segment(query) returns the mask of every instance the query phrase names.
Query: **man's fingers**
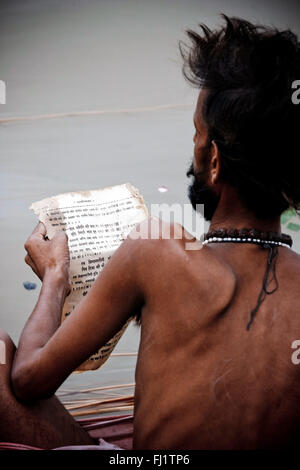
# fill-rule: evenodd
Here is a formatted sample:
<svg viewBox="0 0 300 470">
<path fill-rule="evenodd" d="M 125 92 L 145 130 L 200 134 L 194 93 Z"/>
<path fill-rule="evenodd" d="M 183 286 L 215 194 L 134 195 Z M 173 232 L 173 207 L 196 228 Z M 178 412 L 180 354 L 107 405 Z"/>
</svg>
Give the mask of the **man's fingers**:
<svg viewBox="0 0 300 470">
<path fill-rule="evenodd" d="M 36 275 L 40 278 L 39 273 L 38 275 L 37 269 L 32 259 L 28 253 L 25 257 L 25 263 L 29 265 Z"/>
<path fill-rule="evenodd" d="M 34 263 L 33 261 L 29 254 L 27 254 L 24 259 L 27 265 L 28 264 L 33 270 L 35 267 Z"/>
<path fill-rule="evenodd" d="M 35 228 L 30 236 L 29 236 L 24 245 L 25 250 L 28 251 L 33 243 L 36 243 L 37 240 L 44 240 L 49 239 L 46 237 L 46 233 L 47 233 L 45 225 L 41 222 L 39 222 Z"/>
</svg>

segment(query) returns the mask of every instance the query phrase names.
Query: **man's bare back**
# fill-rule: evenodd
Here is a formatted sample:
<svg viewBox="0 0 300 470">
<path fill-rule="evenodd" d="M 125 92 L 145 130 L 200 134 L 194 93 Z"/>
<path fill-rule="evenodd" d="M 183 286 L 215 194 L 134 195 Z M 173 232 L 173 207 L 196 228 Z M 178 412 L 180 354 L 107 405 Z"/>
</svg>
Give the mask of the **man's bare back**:
<svg viewBox="0 0 300 470">
<path fill-rule="evenodd" d="M 136 374 L 134 445 L 135 449 L 247 449 L 286 447 L 294 445 L 299 431 L 299 389 L 297 385 L 300 371 L 291 361 L 291 344 L 300 334 L 300 321 L 299 312 L 300 294 L 298 286 L 300 271 L 300 257 L 288 248 L 280 247 L 276 270 L 279 286 L 278 290 L 266 298 L 259 310 L 250 331 L 246 330 L 250 313 L 256 304 L 266 267 L 267 251 L 256 245 L 246 244 L 213 244 L 198 251 L 185 251 L 183 240 L 160 240 L 147 242 L 152 245 L 140 266 L 140 275 L 143 281 L 147 301 L 143 309 L 141 339 Z M 154 261 L 149 264 L 148 255 Z"/>
</svg>

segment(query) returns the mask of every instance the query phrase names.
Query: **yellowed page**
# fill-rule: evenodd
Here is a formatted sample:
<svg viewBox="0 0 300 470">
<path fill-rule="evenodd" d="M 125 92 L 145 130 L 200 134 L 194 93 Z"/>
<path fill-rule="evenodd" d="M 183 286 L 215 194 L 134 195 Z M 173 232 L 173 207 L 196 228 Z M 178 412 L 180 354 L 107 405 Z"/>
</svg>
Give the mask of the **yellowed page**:
<svg viewBox="0 0 300 470">
<path fill-rule="evenodd" d="M 45 224 L 47 231 L 47 236 L 51 239 L 57 230 L 63 230 L 67 232 L 70 255 L 70 273 L 72 284 L 72 289 L 70 294 L 67 298 L 63 308 L 62 321 L 71 314 L 74 308 L 86 294 L 101 271 L 110 258 L 134 226 L 148 216 L 148 212 L 141 195 L 135 187 L 128 183 L 102 189 L 87 191 L 74 192 L 62 194 L 33 203 L 30 207 L 35 213 L 40 221 Z M 130 321 L 130 319 L 123 327 L 109 342 L 86 361 L 78 370 L 87 370 L 96 369 L 105 363 Z"/>
</svg>

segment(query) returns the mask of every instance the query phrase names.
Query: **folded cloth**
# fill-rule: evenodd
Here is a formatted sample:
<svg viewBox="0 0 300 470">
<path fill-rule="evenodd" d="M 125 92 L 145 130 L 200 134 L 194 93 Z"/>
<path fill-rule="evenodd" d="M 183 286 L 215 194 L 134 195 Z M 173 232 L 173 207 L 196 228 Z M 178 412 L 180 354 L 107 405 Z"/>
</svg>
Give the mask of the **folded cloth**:
<svg viewBox="0 0 300 470">
<path fill-rule="evenodd" d="M 53 450 L 126 450 L 118 446 L 107 442 L 103 439 L 99 439 L 99 444 L 97 445 L 88 445 L 68 446 L 60 447 L 52 449 Z"/>
<path fill-rule="evenodd" d="M 77 420 L 80 424 L 90 435 L 92 437 L 97 440 L 101 439 L 122 449 L 128 450 L 132 449 L 133 433 L 133 415 L 126 415 L 124 416 L 114 416 Z"/>
</svg>

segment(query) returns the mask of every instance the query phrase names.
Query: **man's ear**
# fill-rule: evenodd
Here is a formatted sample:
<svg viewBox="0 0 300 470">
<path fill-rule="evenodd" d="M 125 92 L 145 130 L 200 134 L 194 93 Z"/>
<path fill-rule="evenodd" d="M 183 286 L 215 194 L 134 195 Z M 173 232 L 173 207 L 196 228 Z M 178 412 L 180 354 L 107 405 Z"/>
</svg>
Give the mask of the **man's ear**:
<svg viewBox="0 0 300 470">
<path fill-rule="evenodd" d="M 218 182 L 220 173 L 220 155 L 218 147 L 215 141 L 213 140 L 212 139 L 211 146 L 211 150 L 210 171 L 210 180 L 211 184 L 215 184 Z"/>
</svg>

